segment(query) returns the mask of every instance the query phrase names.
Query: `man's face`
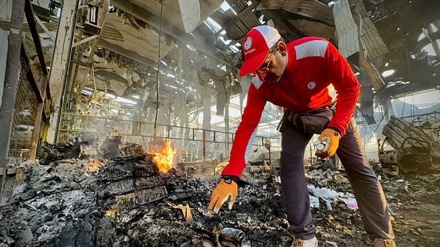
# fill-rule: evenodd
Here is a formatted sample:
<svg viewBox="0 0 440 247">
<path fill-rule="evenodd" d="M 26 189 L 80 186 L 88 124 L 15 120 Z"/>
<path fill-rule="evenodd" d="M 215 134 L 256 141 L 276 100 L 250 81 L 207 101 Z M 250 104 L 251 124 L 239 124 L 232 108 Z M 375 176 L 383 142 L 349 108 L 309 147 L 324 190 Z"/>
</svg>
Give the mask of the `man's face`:
<svg viewBox="0 0 440 247">
<path fill-rule="evenodd" d="M 283 74 L 286 66 L 284 59 L 283 60 L 284 57 L 276 47 L 274 47 L 269 53 L 266 58 L 262 65 L 262 66 L 253 74 L 258 76 L 260 80 L 272 83 L 278 82 Z"/>
</svg>

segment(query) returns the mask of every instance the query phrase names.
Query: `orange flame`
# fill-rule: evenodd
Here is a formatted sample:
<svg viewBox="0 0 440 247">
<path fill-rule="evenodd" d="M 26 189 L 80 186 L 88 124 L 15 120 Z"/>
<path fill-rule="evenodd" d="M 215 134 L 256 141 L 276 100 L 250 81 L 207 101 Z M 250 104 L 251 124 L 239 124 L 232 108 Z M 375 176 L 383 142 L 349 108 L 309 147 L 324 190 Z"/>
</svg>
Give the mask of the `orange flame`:
<svg viewBox="0 0 440 247">
<path fill-rule="evenodd" d="M 176 149 L 172 149 L 171 146 L 171 142 L 167 140 L 159 153 L 155 152 L 154 147 L 150 147 L 150 151 L 153 155 L 153 161 L 156 165 L 161 173 L 165 173 L 169 171 L 173 166 L 173 160 L 174 156 L 176 153 Z"/>
</svg>

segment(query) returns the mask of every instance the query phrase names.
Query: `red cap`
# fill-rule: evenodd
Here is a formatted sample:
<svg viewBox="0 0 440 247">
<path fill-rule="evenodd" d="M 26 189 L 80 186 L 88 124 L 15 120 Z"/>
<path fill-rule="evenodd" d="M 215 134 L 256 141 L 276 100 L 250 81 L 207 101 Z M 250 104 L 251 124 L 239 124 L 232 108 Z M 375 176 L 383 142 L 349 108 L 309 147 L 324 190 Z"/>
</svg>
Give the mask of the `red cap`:
<svg viewBox="0 0 440 247">
<path fill-rule="evenodd" d="M 242 50 L 244 54 L 244 61 L 239 73 L 240 77 L 250 73 L 257 71 L 259 67 L 263 64 L 272 46 L 278 42 L 281 37 L 279 33 L 275 28 L 268 26 L 258 26 L 251 29 L 247 34 L 243 40 L 242 46 Z"/>
</svg>

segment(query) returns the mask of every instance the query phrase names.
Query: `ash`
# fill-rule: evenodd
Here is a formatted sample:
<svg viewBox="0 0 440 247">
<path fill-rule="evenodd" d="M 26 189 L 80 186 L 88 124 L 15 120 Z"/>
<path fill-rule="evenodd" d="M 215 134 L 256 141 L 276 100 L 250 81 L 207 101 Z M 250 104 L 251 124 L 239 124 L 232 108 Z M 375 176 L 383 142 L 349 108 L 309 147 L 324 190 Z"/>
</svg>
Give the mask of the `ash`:
<svg viewBox="0 0 440 247">
<path fill-rule="evenodd" d="M 33 165 L 22 181 L 17 181 L 9 204 L 0 207 L 0 247 L 13 246 L 116 246 L 282 246 L 290 246 L 292 238 L 282 204 L 279 179 L 275 171 L 267 171 L 263 169 L 246 173 L 245 177 L 252 184 L 240 189 L 238 198 L 232 210 L 222 209 L 220 214 L 214 214 L 206 210 L 212 190 L 218 182 L 218 176 L 205 174 L 211 172 L 213 167 L 192 168 L 177 166 L 165 174 L 160 174 L 148 155 L 119 157 L 110 160 L 76 159 L 65 159 L 46 161 Z M 322 163 L 307 170 L 312 209 L 321 246 L 367 246 L 372 244 L 363 230 L 361 219 L 351 196 L 351 190 L 344 173 Z M 390 204 L 395 209 L 404 201 L 411 204 L 414 200 L 404 194 L 410 184 L 400 179 L 396 182 L 386 182 L 384 188 L 390 187 L 395 189 Z M 190 207 L 190 215 L 182 209 Z M 389 181 L 387 175 L 381 171 L 382 176 Z"/>
</svg>

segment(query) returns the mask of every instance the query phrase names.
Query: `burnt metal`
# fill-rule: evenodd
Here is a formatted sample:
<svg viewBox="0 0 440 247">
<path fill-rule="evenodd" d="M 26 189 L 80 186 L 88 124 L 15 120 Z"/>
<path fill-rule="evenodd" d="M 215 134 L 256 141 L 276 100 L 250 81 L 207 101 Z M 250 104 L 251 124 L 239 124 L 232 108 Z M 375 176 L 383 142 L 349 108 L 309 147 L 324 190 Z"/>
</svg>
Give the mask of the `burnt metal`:
<svg viewBox="0 0 440 247">
<path fill-rule="evenodd" d="M 35 46 L 37 53 L 41 66 L 41 71 L 42 69 L 44 75 L 48 74 L 46 63 L 44 58 L 44 54 L 41 43 L 39 34 L 37 28 L 37 24 L 35 20 L 33 8 L 33 5 L 31 4 L 31 0 L 25 0 L 25 12 L 28 23 Z M 44 87 L 43 90 L 45 89 Z"/>
<path fill-rule="evenodd" d="M 42 93 L 39 88 L 39 86 L 35 80 L 35 79 L 32 72 L 31 67 L 29 63 L 29 59 L 27 55 L 23 44 L 21 47 L 21 60 L 23 63 L 27 71 L 26 72 L 26 77 L 30 84 L 32 88 L 39 103 L 43 102 L 43 97 Z"/>
<path fill-rule="evenodd" d="M 40 69 L 43 73 L 42 82 L 40 86 L 35 82 L 34 78 L 30 69 L 26 74 L 27 77 L 34 91 L 39 103 L 37 107 L 37 111 L 35 115 L 35 121 L 34 128 L 32 136 L 30 155 L 29 159 L 32 161 L 35 161 L 37 148 L 39 142 L 41 123 L 43 119 L 47 122 L 47 118 L 45 114 L 46 97 L 50 99 L 50 92 L 48 78 L 48 72 L 46 63 L 44 58 L 44 54 L 41 43 L 39 34 L 37 29 L 37 25 L 34 14 L 33 7 L 39 5 L 32 5 L 30 0 L 25 0 L 25 11 L 26 17 L 30 31 L 32 36 L 37 54 L 39 59 L 40 65 Z M 30 68 L 28 60 L 26 55 L 23 44 L 21 50 L 21 55 L 26 65 L 26 66 Z"/>
<path fill-rule="evenodd" d="M 405 173 L 431 173 L 434 171 L 440 172 L 440 168 L 439 164 L 433 163 L 433 160 L 438 160 L 440 157 L 440 145 L 438 144 L 438 137 L 432 130 L 419 127 L 417 127 L 404 119 L 392 115 L 388 124 L 384 127 L 382 132 L 386 138 L 383 140 L 391 145 L 395 150 L 396 161 L 399 166 L 401 171 Z M 382 161 L 386 158 L 384 155 L 383 144 L 379 146 L 379 153 L 382 153 Z"/>
<path fill-rule="evenodd" d="M 11 15 L 11 21 L 8 40 L 8 48 L 6 64 L 6 69 L 4 89 L 0 111 L 0 130 L 2 130 L 0 134 L 0 168 L 5 167 L 9 149 L 12 124 L 16 100 L 17 88 L 21 66 L 20 66 L 20 51 L 22 44 L 22 31 L 25 0 L 16 0 L 18 1 L 13 1 Z M 0 187 L 0 204 L 2 204 L 3 192 L 6 176 L 2 176 Z"/>
<path fill-rule="evenodd" d="M 164 24 L 161 30 L 171 36 L 182 42 L 192 44 L 197 47 L 201 52 L 210 57 L 228 66 L 233 67 L 229 63 L 225 61 L 224 56 L 217 53 L 217 49 L 211 45 L 207 45 L 203 38 L 199 38 L 197 39 L 192 36 L 181 31 L 177 29 L 170 29 L 168 25 Z M 161 22 L 165 23 L 167 21 L 162 21 L 156 18 L 152 18 L 146 15 L 142 10 L 142 8 L 132 3 L 124 2 L 126 1 L 115 0 L 112 4 L 117 7 L 121 10 L 126 12 L 141 20 L 146 22 L 154 27 L 159 28 Z"/>
</svg>

